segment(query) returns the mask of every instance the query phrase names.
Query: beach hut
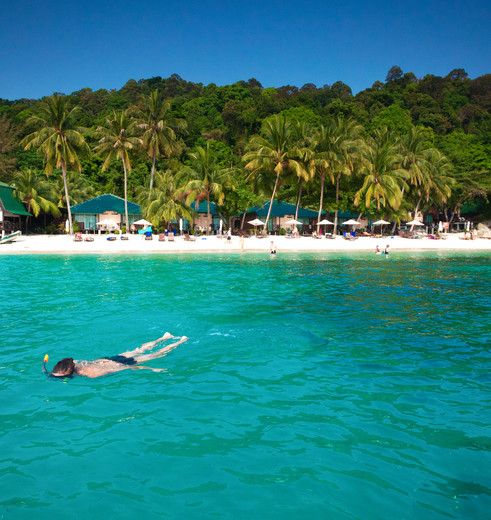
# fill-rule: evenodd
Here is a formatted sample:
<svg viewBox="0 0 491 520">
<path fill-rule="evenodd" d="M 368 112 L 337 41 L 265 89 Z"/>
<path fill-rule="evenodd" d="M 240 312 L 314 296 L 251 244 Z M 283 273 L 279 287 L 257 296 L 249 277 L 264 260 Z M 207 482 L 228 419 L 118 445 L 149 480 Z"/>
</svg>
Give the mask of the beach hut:
<svg viewBox="0 0 491 520">
<path fill-rule="evenodd" d="M 25 216 L 26 217 L 32 215 L 26 211 L 24 205 L 17 199 L 13 195 L 14 188 L 0 181 L 0 234 L 8 233 L 7 234 L 21 229 L 21 217 Z"/>
<path fill-rule="evenodd" d="M 271 232 L 277 232 L 282 229 L 292 228 L 292 224 L 287 223 L 295 219 L 296 205 L 283 202 L 279 202 L 275 200 L 271 209 L 270 218 L 268 224 L 268 230 Z M 299 207 L 298 216 L 298 222 L 301 222 L 302 228 L 309 233 L 312 226 L 312 222 L 318 218 L 318 212 Z M 264 221 L 267 216 L 270 204 L 269 200 L 262 205 L 251 208 L 246 211 L 246 216 L 245 221 L 246 223 L 256 218 L 258 218 Z"/>
<path fill-rule="evenodd" d="M 124 224 L 125 206 L 125 200 L 112 194 L 105 194 L 76 205 L 72 207 L 73 218 L 81 231 L 86 230 L 96 231 L 98 228 L 98 223 L 102 221 L 107 221 L 109 226 L 113 223 L 116 228 L 121 229 Z M 130 226 L 136 221 L 142 218 L 140 205 L 127 201 Z"/>
</svg>

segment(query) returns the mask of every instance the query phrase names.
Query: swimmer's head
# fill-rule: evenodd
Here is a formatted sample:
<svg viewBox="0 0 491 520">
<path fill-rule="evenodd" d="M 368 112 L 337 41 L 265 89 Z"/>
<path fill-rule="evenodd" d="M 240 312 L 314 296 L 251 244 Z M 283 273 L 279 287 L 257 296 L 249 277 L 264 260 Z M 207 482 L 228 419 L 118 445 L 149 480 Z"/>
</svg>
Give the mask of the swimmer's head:
<svg viewBox="0 0 491 520">
<path fill-rule="evenodd" d="M 55 365 L 51 373 L 54 377 L 65 377 L 73 375 L 75 371 L 75 364 L 72 358 L 64 358 Z"/>
</svg>

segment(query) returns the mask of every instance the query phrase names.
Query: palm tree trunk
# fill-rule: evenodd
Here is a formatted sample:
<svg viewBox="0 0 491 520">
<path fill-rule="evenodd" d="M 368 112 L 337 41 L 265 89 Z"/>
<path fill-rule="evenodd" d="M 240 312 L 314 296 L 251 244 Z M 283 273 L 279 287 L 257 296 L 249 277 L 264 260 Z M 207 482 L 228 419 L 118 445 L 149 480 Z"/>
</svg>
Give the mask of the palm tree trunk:
<svg viewBox="0 0 491 520">
<path fill-rule="evenodd" d="M 126 232 L 130 231 L 129 230 L 129 219 L 128 214 L 127 193 L 127 173 L 126 162 L 123 156 L 122 161 L 123 161 L 124 175 L 124 194 L 125 208 L 125 212 Z"/>
<path fill-rule="evenodd" d="M 338 214 L 338 209 L 337 205 L 339 200 L 339 190 L 340 174 L 337 175 L 336 184 L 336 205 L 335 218 L 333 234 L 334 236 L 337 234 Z"/>
<path fill-rule="evenodd" d="M 416 218 L 417 213 L 419 209 L 419 207 L 420 203 L 422 199 L 421 196 L 417 203 L 417 205 L 415 209 L 413 220 L 417 219 Z M 411 227 L 410 231 L 412 232 L 414 227 L 414 223 Z"/>
<path fill-rule="evenodd" d="M 276 178 L 272 196 L 270 201 L 270 205 L 268 211 L 268 212 L 263 230 L 264 231 L 268 230 L 267 229 L 268 223 L 270 216 L 272 208 L 272 207 L 276 193 L 277 188 L 279 181 L 280 174 L 278 172 Z"/>
<path fill-rule="evenodd" d="M 62 174 L 65 192 L 65 194 L 67 209 L 69 224 L 69 233 L 73 235 L 73 225 L 72 221 L 71 208 L 69 198 L 67 181 L 66 166 L 64 162 L 63 162 L 61 166 L 62 166 Z"/>
<path fill-rule="evenodd" d="M 211 219 L 210 206 L 209 192 L 207 192 L 207 220 L 209 223 Z M 206 234 L 209 235 L 209 232 L 211 224 L 212 223 L 208 224 L 206 231 Z"/>
<path fill-rule="evenodd" d="M 301 178 L 300 181 L 299 189 L 299 193 L 296 207 L 295 220 L 298 220 L 298 215 L 301 198 L 302 191 L 303 185 L 303 178 Z"/>
<path fill-rule="evenodd" d="M 320 225 L 319 223 L 321 219 L 322 213 L 323 201 L 324 181 L 325 175 L 323 172 L 321 175 L 321 187 L 320 200 L 320 204 L 318 216 L 317 231 L 317 233 L 320 233 Z"/>
<path fill-rule="evenodd" d="M 153 187 L 154 177 L 155 172 L 156 154 L 156 146 L 154 149 L 152 160 L 152 166 L 150 184 L 150 189 L 154 188 Z"/>
</svg>

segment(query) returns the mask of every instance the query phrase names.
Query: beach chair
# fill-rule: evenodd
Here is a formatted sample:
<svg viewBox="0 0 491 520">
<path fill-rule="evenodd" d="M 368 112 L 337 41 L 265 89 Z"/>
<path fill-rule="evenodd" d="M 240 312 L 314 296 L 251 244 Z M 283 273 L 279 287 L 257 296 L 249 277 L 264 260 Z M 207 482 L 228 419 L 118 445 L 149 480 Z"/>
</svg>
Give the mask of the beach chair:
<svg viewBox="0 0 491 520">
<path fill-rule="evenodd" d="M 93 242 L 94 240 L 95 239 L 91 236 L 87 236 L 83 239 L 87 242 Z"/>
<path fill-rule="evenodd" d="M 77 232 L 75 235 L 75 236 L 73 240 L 75 242 L 79 242 L 83 241 L 82 237 L 82 233 L 81 232 Z"/>
<path fill-rule="evenodd" d="M 197 240 L 195 238 L 190 236 L 190 235 L 186 233 L 186 234 L 182 235 L 184 236 L 184 241 L 193 241 Z"/>
<path fill-rule="evenodd" d="M 168 242 L 172 242 L 176 241 L 174 239 L 174 234 L 173 232 L 169 232 L 168 237 Z"/>
<path fill-rule="evenodd" d="M 116 236 L 112 235 L 110 236 L 108 236 L 106 240 L 109 241 L 116 241 Z"/>
<path fill-rule="evenodd" d="M 350 233 L 352 232 L 344 232 L 343 235 L 344 239 L 347 240 L 355 240 L 355 237 Z"/>
<path fill-rule="evenodd" d="M 129 240 L 129 237 L 126 235 L 121 235 L 120 238 L 120 240 Z"/>
<path fill-rule="evenodd" d="M 165 233 L 160 233 L 158 239 L 160 241 L 164 241 L 166 240 Z"/>
<path fill-rule="evenodd" d="M 153 240 L 152 232 L 151 231 L 147 231 L 143 234 L 145 235 L 145 240 Z"/>
</svg>

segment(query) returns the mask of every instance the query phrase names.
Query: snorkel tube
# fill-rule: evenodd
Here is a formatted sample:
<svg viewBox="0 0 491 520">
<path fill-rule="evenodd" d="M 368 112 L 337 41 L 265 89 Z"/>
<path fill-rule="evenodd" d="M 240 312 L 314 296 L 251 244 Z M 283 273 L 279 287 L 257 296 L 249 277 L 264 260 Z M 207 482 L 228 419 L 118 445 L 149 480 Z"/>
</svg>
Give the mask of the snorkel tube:
<svg viewBox="0 0 491 520">
<path fill-rule="evenodd" d="M 48 354 L 46 354 L 43 361 L 42 368 L 43 372 L 49 376 L 47 377 L 51 376 L 50 372 L 47 371 L 46 366 L 47 361 L 48 363 L 49 358 Z"/>
</svg>

